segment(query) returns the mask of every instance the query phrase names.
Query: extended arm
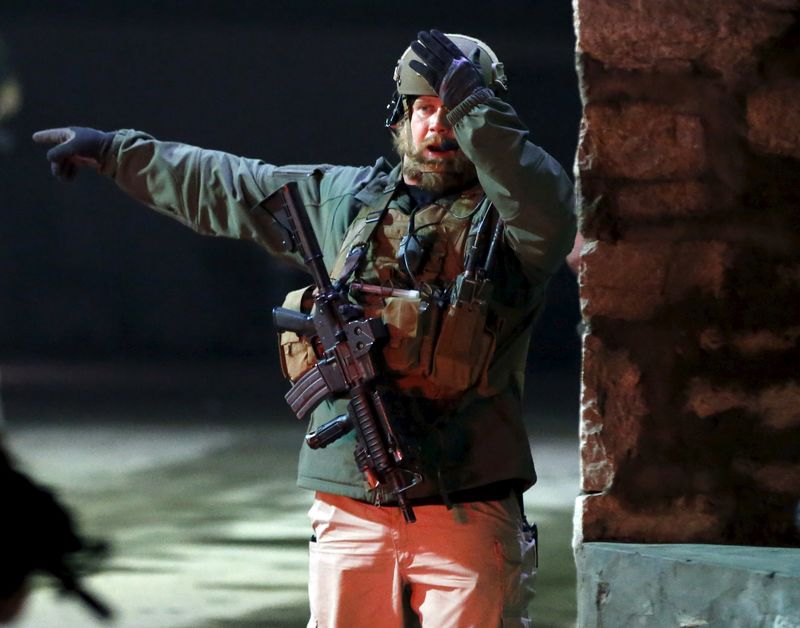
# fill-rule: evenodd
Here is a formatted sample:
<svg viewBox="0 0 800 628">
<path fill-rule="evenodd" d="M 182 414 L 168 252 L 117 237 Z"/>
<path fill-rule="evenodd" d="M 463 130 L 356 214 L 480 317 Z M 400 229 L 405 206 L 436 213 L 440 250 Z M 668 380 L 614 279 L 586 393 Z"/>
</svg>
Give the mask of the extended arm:
<svg viewBox="0 0 800 628">
<path fill-rule="evenodd" d="M 279 225 L 266 219 L 264 213 L 255 208 L 272 192 L 291 178 L 289 174 L 276 176 L 276 167 L 254 159 L 249 159 L 218 151 L 204 149 L 180 143 L 159 141 L 144 133 L 124 129 L 116 133 L 109 154 L 102 164 L 101 172 L 110 177 L 126 194 L 204 235 L 214 235 L 255 241 L 275 255 L 285 255 L 280 242 L 283 236 Z M 310 207 L 319 207 L 319 180 L 312 168 L 294 175 L 302 181 L 301 188 L 304 199 Z"/>
<path fill-rule="evenodd" d="M 303 267 L 300 259 L 282 249 L 284 230 L 257 206 L 272 192 L 289 181 L 296 181 L 314 229 L 323 245 L 326 257 L 335 255 L 339 239 L 351 217 L 344 196 L 335 190 L 355 188 L 360 180 L 368 175 L 370 168 L 335 167 L 326 165 L 277 167 L 257 160 L 174 142 L 162 142 L 144 133 L 128 130 L 106 133 L 79 126 L 38 132 L 33 139 L 39 143 L 56 144 L 48 153 L 54 173 L 62 179 L 73 178 L 78 166 L 88 166 L 110 177 L 126 194 L 156 210 L 177 220 L 201 234 L 230 237 L 255 241 L 273 254 L 299 267 Z"/>
</svg>

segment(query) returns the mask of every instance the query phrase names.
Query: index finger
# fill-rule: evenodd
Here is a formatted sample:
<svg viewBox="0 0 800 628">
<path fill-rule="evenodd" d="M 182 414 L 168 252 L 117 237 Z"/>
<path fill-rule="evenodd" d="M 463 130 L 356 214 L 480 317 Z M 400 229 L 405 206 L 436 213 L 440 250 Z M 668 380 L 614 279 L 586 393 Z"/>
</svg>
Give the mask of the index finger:
<svg viewBox="0 0 800 628">
<path fill-rule="evenodd" d="M 75 132 L 71 129 L 67 127 L 48 129 L 35 132 L 32 136 L 33 142 L 44 144 L 58 144 L 70 141 L 75 137 Z"/>
</svg>

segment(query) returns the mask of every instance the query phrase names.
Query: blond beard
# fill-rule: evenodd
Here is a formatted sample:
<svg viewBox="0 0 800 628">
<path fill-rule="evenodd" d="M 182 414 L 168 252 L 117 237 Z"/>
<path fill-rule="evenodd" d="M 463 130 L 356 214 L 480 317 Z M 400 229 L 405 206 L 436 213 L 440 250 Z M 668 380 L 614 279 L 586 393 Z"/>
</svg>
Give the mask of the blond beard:
<svg viewBox="0 0 800 628">
<path fill-rule="evenodd" d="M 477 176 L 474 164 L 459 150 L 455 157 L 437 158 L 424 157 L 423 152 L 429 145 L 443 142 L 443 138 L 433 137 L 424 141 L 419 148 L 415 149 L 412 144 L 410 129 L 410 121 L 406 117 L 393 131 L 393 143 L 396 151 L 402 159 L 402 172 L 405 178 L 414 182 L 416 186 L 425 191 L 440 195 L 450 191 L 462 190 L 475 181 Z"/>
</svg>

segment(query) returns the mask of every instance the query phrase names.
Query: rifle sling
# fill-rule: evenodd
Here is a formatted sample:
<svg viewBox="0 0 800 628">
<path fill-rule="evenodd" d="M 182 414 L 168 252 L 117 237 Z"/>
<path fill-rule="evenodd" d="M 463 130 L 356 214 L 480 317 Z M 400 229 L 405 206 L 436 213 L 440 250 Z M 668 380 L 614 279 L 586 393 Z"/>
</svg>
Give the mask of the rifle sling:
<svg viewBox="0 0 800 628">
<path fill-rule="evenodd" d="M 347 258 L 340 274 L 336 279 L 337 284 L 341 286 L 348 282 L 360 265 L 367 250 L 369 243 L 388 210 L 389 204 L 394 195 L 396 187 L 392 186 L 379 196 L 376 203 L 363 206 L 352 223 L 364 220 L 359 240 L 347 253 Z"/>
</svg>

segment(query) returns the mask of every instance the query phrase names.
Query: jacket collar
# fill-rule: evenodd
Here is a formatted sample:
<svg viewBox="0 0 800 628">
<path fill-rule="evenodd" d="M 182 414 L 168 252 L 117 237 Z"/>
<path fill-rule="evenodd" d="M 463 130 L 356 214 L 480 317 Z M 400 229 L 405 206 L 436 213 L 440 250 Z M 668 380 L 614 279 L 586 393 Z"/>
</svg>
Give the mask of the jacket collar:
<svg viewBox="0 0 800 628">
<path fill-rule="evenodd" d="M 379 174 L 366 183 L 366 185 L 353 197 L 365 206 L 374 206 L 379 203 L 381 199 L 387 195 L 391 196 L 397 188 L 398 184 L 401 180 L 401 168 L 399 163 L 388 172 L 384 172 Z"/>
</svg>

